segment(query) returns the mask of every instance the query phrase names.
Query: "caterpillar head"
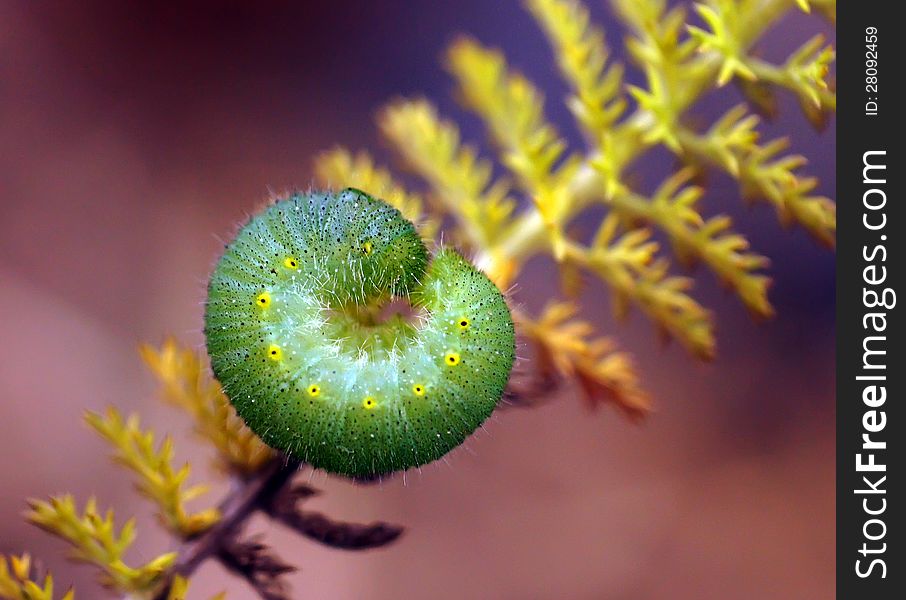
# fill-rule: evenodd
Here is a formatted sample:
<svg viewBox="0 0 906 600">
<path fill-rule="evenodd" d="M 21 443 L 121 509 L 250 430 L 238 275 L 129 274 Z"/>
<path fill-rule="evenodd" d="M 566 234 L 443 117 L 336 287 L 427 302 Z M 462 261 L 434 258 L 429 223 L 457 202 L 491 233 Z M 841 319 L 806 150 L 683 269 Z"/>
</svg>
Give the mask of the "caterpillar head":
<svg viewBox="0 0 906 600">
<path fill-rule="evenodd" d="M 321 220 L 320 249 L 326 261 L 322 268 L 328 273 L 328 280 L 323 282 L 324 300 L 337 305 L 366 304 L 387 295 L 406 296 L 416 285 L 425 272 L 428 262 L 428 252 L 412 224 L 403 218 L 397 210 L 357 189 L 347 188 L 335 196 L 335 204 L 322 203 L 318 209 L 326 216 Z"/>
</svg>

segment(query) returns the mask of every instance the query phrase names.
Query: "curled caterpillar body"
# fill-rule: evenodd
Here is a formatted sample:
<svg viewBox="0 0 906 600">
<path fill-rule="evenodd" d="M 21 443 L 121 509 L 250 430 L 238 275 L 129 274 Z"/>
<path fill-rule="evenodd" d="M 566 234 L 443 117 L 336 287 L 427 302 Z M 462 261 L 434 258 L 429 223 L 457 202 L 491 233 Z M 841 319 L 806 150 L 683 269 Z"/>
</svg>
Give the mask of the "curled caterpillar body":
<svg viewBox="0 0 906 600">
<path fill-rule="evenodd" d="M 431 257 L 413 227 L 396 209 L 359 191 L 350 189 L 338 193 L 295 194 L 268 207 L 244 226 L 218 263 L 209 283 L 204 329 L 213 371 L 241 418 L 268 444 L 314 466 L 334 473 L 366 478 L 429 463 L 462 443 L 491 413 L 504 392 L 514 358 L 514 328 L 508 306 L 496 286 L 456 252 L 444 248 Z M 381 320 L 380 309 L 393 297 L 407 298 L 415 313 L 413 319 L 397 315 Z"/>
</svg>

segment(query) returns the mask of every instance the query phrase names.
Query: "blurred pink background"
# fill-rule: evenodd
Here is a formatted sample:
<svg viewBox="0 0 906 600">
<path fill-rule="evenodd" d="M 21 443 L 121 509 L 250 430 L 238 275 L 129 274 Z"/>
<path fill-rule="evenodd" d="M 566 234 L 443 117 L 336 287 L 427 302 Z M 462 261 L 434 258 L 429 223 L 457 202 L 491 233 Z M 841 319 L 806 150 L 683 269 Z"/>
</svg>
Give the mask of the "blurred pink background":
<svg viewBox="0 0 906 600">
<path fill-rule="evenodd" d="M 139 540 L 131 555 L 138 562 L 173 547 L 123 473 L 110 466 L 104 445 L 79 421 L 83 411 L 113 404 L 176 436 L 179 458 L 193 461 L 195 482 L 210 477 L 210 452 L 191 437 L 182 415 L 156 401 L 154 383 L 134 352 L 139 341 L 160 342 L 168 333 L 199 347 L 204 283 L 224 237 L 265 194 L 311 183 L 311 157 L 335 144 L 376 149 L 389 162 L 371 122 L 374 111 L 394 96 L 424 94 L 461 123 L 468 139 L 482 140 L 478 123 L 450 100 L 451 84 L 439 65 L 442 49 L 460 31 L 505 49 L 513 62 L 547 91 L 549 116 L 575 141 L 579 137 L 560 101 L 566 93 L 540 32 L 517 2 L 305 2 L 137 3 L 95 1 L 2 2 L 0 11 L 0 334 L 0 554 L 30 550 L 57 574 L 59 585 L 76 584 L 81 599 L 101 595 L 90 569 L 65 562 L 62 543 L 20 521 L 25 499 L 71 490 L 82 500 L 94 493 L 121 516 L 139 515 Z M 633 426 L 610 409 L 589 414 L 572 391 L 534 411 L 502 411 L 449 460 L 376 486 L 362 487 L 316 472 L 311 480 L 326 491 L 310 505 L 338 518 L 400 522 L 409 528 L 401 541 L 385 549 L 357 554 L 325 549 L 263 521 L 253 523 L 286 559 L 302 568 L 291 578 L 298 598 L 363 599 L 433 598 L 544 599 L 825 599 L 834 594 L 834 256 L 798 230 L 783 231 L 767 206 L 744 209 L 732 182 L 715 176 L 706 207 L 733 214 L 758 250 L 773 259 L 775 319 L 759 325 L 704 272 L 698 278 L 698 297 L 716 311 L 720 356 L 702 366 L 675 345 L 664 347 L 641 314 L 615 324 L 598 283 L 585 294 L 586 315 L 635 353 L 657 410 L 643 426 Z M 794 101 L 784 96 L 780 120 L 766 127 L 771 136 L 789 133 L 822 181 L 821 193 L 834 197 L 834 125 L 820 135 L 808 128 Z M 816 31 L 834 32 L 825 24 L 802 14 L 773 29 L 763 46 L 766 58 L 779 59 Z M 533 263 L 515 292 L 515 301 L 537 311 L 556 287 L 551 264 Z M 210 564 L 193 580 L 191 599 L 227 589 L 231 599 L 254 598 L 246 586 Z M 672 161 L 663 154 L 639 166 L 639 181 L 655 183 Z M 708 119 L 739 99 L 732 90 L 708 98 L 698 115 Z M 608 10 L 593 0 L 591 8 L 616 47 L 623 35 Z M 213 503 L 224 490 L 220 484 L 208 498 Z"/>
</svg>

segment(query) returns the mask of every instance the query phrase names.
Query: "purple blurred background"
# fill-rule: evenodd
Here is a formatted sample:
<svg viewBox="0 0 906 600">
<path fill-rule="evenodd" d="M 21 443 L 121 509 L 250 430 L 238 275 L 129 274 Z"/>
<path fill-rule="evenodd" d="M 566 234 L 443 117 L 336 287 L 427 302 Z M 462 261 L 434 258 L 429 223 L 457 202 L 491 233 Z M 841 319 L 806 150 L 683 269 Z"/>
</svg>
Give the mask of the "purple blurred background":
<svg viewBox="0 0 906 600">
<path fill-rule="evenodd" d="M 141 413 L 146 423 L 175 435 L 179 458 L 193 461 L 195 482 L 209 476 L 210 451 L 194 441 L 181 414 L 155 401 L 155 385 L 134 351 L 140 341 L 158 342 L 170 333 L 199 346 L 204 282 L 224 236 L 269 192 L 310 185 L 313 155 L 336 144 L 376 149 L 389 162 L 372 122 L 375 109 L 398 95 L 425 95 L 462 124 L 468 139 L 482 141 L 480 125 L 451 101 L 451 83 L 439 65 L 443 49 L 460 31 L 505 49 L 511 61 L 547 91 L 549 117 L 575 142 L 580 138 L 560 100 L 566 94 L 541 33 L 516 0 L 501 1 L 132 3 L 95 1 L 0 2 L 0 289 L 4 302 L 0 324 L 0 554 L 30 550 L 58 575 L 58 585 L 77 584 L 80 599 L 99 595 L 90 569 L 66 563 L 62 544 L 20 521 L 25 499 L 67 491 L 115 506 L 120 517 L 139 515 L 140 539 L 130 556 L 142 562 L 172 547 L 123 473 L 110 466 L 104 445 L 79 422 L 82 411 L 111 405 Z M 368 488 L 314 473 L 313 482 L 327 491 L 310 505 L 337 517 L 363 521 L 382 519 L 407 524 L 407 535 L 390 548 L 359 555 L 325 549 L 262 521 L 254 523 L 287 559 L 302 568 L 292 579 L 298 598 L 575 598 L 743 598 L 824 599 L 834 595 L 834 257 L 800 230 L 784 231 L 766 206 L 745 209 L 731 180 L 714 177 L 706 209 L 732 213 L 757 250 L 772 258 L 777 318 L 759 325 L 704 272 L 698 277 L 697 296 L 717 313 L 719 357 L 702 366 L 675 345 L 663 347 L 650 324 L 637 313 L 626 323 L 615 323 L 596 283 L 586 293 L 585 314 L 635 353 L 657 410 L 643 426 L 633 426 L 610 409 L 589 414 L 572 392 L 534 411 L 503 411 L 445 463 Z M 808 155 L 824 194 L 834 197 L 834 125 L 820 135 L 810 129 L 793 99 L 784 96 L 781 117 L 766 128 L 768 136 L 792 134 L 795 150 Z M 834 32 L 819 20 L 797 14 L 777 26 L 761 46 L 767 59 L 779 59 L 816 31 Z M 532 264 L 516 289 L 515 301 L 537 311 L 556 290 L 553 266 L 542 260 Z M 226 579 L 218 566 L 207 566 L 196 577 L 189 597 L 202 599 L 226 587 L 232 599 L 253 598 L 242 582 Z M 652 187 L 673 163 L 660 154 L 637 169 L 642 187 Z M 594 0 L 590 7 L 618 52 L 623 34 L 607 9 Z M 739 99 L 731 89 L 708 97 L 697 115 L 709 119 Z M 209 498 L 213 503 L 224 488 L 218 483 Z"/>
</svg>

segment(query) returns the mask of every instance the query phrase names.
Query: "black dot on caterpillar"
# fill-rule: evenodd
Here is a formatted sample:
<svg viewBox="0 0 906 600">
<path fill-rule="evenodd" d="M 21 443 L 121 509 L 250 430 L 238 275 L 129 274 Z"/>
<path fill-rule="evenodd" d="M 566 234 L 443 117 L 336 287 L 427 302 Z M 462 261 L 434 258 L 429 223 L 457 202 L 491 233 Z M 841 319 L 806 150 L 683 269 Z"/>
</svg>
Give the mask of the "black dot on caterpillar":
<svg viewBox="0 0 906 600">
<path fill-rule="evenodd" d="M 214 373 L 237 412 L 266 443 L 319 469 L 365 479 L 425 464 L 456 448 L 490 415 L 504 391 L 514 359 L 514 326 L 504 298 L 496 286 L 455 251 L 443 248 L 431 256 L 411 224 L 393 207 L 360 191 L 351 188 L 339 193 L 295 193 L 254 215 L 228 246 L 210 278 L 205 316 L 205 335 Z M 379 310 L 395 297 L 408 300 L 417 318 L 398 315 L 381 319 Z"/>
</svg>

